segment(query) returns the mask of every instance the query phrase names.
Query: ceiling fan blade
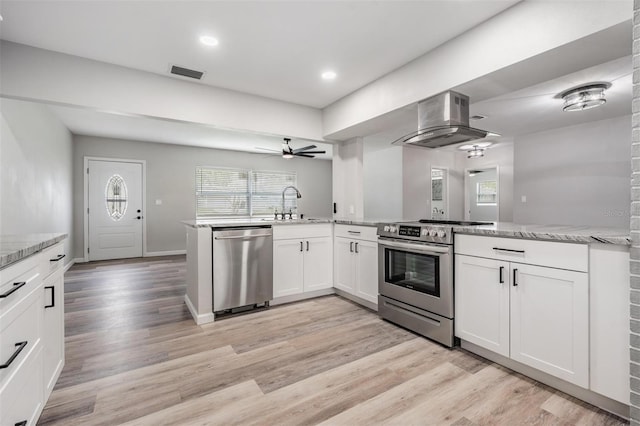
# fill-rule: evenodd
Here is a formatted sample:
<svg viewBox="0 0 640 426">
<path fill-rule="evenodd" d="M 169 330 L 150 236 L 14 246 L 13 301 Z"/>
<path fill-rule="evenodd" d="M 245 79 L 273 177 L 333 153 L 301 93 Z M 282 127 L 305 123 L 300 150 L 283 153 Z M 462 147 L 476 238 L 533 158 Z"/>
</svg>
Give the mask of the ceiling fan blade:
<svg viewBox="0 0 640 426">
<path fill-rule="evenodd" d="M 312 155 L 309 155 L 305 153 L 300 153 L 296 154 L 293 154 L 298 157 L 314 158 L 316 156 Z"/>
<path fill-rule="evenodd" d="M 321 151 L 305 151 L 300 154 L 323 154 L 327 152 L 323 150 Z"/>
<path fill-rule="evenodd" d="M 317 148 L 317 146 L 315 145 L 308 145 L 310 146 L 301 147 L 303 148 L 293 149 L 294 153 L 296 153 L 304 151 L 311 149 Z"/>
</svg>

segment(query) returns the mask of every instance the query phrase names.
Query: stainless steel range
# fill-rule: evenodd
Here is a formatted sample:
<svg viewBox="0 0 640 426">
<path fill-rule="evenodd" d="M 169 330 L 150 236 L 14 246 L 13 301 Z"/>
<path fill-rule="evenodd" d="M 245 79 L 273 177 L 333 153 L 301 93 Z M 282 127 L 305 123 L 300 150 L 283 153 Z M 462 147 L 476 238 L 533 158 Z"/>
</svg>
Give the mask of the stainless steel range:
<svg viewBox="0 0 640 426">
<path fill-rule="evenodd" d="M 450 347 L 454 345 L 453 254 L 453 225 L 469 226 L 483 224 L 479 222 L 470 222 L 422 220 L 415 222 L 378 224 L 379 246 L 379 283 L 378 312 L 381 317 Z"/>
</svg>

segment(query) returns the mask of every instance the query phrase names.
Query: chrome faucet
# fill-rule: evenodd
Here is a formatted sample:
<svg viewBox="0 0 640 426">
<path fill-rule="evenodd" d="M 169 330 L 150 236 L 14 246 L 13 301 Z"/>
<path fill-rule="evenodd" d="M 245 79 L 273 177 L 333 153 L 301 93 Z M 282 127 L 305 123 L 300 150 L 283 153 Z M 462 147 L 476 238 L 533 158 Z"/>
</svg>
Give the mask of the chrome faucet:
<svg viewBox="0 0 640 426">
<path fill-rule="evenodd" d="M 289 186 L 285 187 L 282 192 L 282 218 L 284 221 L 285 217 L 285 192 L 289 189 L 294 189 L 296 192 L 296 199 L 300 199 L 302 196 L 299 190 L 294 186 Z M 292 214 L 290 211 L 290 219 L 292 219 Z"/>
</svg>

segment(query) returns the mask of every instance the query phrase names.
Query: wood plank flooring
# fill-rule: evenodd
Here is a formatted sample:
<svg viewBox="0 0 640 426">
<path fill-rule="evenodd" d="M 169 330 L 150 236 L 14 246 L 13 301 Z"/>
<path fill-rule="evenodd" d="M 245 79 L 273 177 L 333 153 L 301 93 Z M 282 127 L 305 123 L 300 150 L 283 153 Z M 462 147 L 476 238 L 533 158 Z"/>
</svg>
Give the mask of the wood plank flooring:
<svg viewBox="0 0 640 426">
<path fill-rule="evenodd" d="M 378 318 L 376 314 L 334 295 L 224 319 L 199 327 L 194 324 L 183 301 L 185 290 L 185 256 L 101 262 L 75 265 L 65 274 L 66 365 L 38 424 L 79 425 L 331 425 L 624 425 L 624 420 L 462 350 L 450 350 Z"/>
</svg>

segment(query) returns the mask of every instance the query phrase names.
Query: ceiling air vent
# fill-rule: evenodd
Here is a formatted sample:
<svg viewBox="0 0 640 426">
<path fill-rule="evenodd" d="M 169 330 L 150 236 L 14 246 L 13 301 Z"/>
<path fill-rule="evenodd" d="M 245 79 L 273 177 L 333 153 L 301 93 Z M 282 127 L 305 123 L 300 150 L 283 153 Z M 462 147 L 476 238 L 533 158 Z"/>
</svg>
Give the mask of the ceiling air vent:
<svg viewBox="0 0 640 426">
<path fill-rule="evenodd" d="M 173 74 L 191 78 L 199 80 L 201 79 L 204 73 L 204 72 L 193 70 L 178 66 L 172 64 L 170 72 Z"/>
<path fill-rule="evenodd" d="M 475 115 L 470 117 L 471 120 L 479 120 L 487 118 L 485 117 L 487 116 L 479 115 Z"/>
</svg>

